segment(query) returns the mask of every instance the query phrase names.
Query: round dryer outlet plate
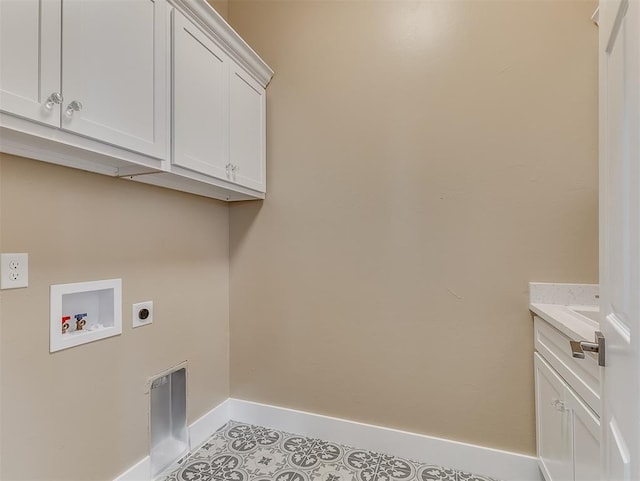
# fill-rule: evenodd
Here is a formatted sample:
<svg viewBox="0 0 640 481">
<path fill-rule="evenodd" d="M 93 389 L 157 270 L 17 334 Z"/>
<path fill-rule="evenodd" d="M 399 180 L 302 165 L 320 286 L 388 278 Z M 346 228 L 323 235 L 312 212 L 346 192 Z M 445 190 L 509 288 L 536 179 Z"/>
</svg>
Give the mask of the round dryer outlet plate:
<svg viewBox="0 0 640 481">
<path fill-rule="evenodd" d="M 132 311 L 132 324 L 133 328 L 134 328 L 150 324 L 153 322 L 153 301 L 146 301 L 144 302 L 134 303 Z"/>
</svg>

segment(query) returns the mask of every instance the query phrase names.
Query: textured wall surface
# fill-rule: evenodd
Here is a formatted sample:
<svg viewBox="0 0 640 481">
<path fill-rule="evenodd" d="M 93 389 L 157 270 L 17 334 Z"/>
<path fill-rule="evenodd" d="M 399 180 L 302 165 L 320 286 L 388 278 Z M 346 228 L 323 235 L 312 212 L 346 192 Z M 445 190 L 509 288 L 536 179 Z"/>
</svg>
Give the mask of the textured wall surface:
<svg viewBox="0 0 640 481">
<path fill-rule="evenodd" d="M 0 245 L 2 252 L 29 252 L 29 288 L 0 291 L 0 342 L 1 464 L 0 480 L 86 481 L 112 479 L 149 453 L 148 436 L 149 396 L 146 391 L 148 378 L 187 359 L 188 363 L 188 420 L 190 424 L 229 396 L 228 334 L 228 207 L 221 202 L 16 157 L 0 154 Z M 49 354 L 49 285 L 104 279 L 123 278 L 123 335 Z M 154 301 L 154 324 L 132 330 L 132 302 Z"/>
<path fill-rule="evenodd" d="M 597 282 L 597 31 L 588 19 L 596 3 L 576 1 L 336 2 L 235 0 L 213 4 L 277 72 L 268 91 L 268 200 L 227 206 L 216 201 L 0 154 L 0 250 L 30 253 L 30 288 L 0 292 L 0 480 L 110 480 L 148 453 L 148 377 L 184 360 L 189 362 L 189 423 L 230 395 L 526 453 L 534 452 L 532 332 L 527 306 L 527 281 Z M 123 279 L 123 335 L 49 355 L 49 285 L 116 277 Z M 131 303 L 154 300 L 154 325 L 131 329 Z M 231 312 L 231 392 L 229 388 L 229 308 Z"/>
<path fill-rule="evenodd" d="M 377 2 L 373 1 L 233 1 L 229 5 L 230 23 L 277 72 L 268 90 L 268 199 L 231 206 L 231 390 L 232 396 L 530 454 L 535 451 L 532 323 L 528 308 L 527 281 L 597 282 L 597 30 L 590 20 L 596 2 L 474 1 Z"/>
</svg>

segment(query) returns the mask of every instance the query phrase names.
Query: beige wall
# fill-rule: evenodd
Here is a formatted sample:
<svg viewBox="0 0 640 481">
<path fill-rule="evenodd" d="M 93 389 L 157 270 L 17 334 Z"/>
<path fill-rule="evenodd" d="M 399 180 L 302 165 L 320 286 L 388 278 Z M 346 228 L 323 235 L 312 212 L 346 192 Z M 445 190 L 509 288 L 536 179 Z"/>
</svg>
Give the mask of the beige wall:
<svg viewBox="0 0 640 481">
<path fill-rule="evenodd" d="M 223 17 L 228 20 L 228 7 L 229 1 L 227 0 L 207 0 L 210 5 Z"/>
<path fill-rule="evenodd" d="M 597 282 L 597 28 L 589 21 L 596 4 L 592 1 L 505 1 L 383 2 L 233 1 L 229 5 L 229 21 L 277 72 L 268 90 L 268 200 L 231 206 L 231 392 L 232 396 L 526 453 L 534 453 L 533 342 L 527 295 L 527 281 Z"/>
<path fill-rule="evenodd" d="M 269 193 L 266 201 L 228 206 L 212 200 L 0 154 L 0 251 L 30 253 L 30 288 L 0 292 L 0 480 L 109 480 L 148 453 L 147 378 L 185 359 L 189 362 L 189 423 L 229 396 L 228 325 L 231 293 L 231 395 L 528 453 L 533 452 L 532 343 L 526 288 L 527 280 L 594 282 L 597 278 L 596 105 L 596 30 L 588 20 L 593 2 L 253 2 L 237 0 L 213 4 L 277 72 L 269 90 Z M 115 277 L 123 278 L 123 335 L 53 354 L 48 354 L 49 285 Z M 151 299 L 156 303 L 154 325 L 132 330 L 130 303 Z"/>
<path fill-rule="evenodd" d="M 228 206 L 218 201 L 0 154 L 0 245 L 2 252 L 29 252 L 30 286 L 26 289 L 0 291 L 1 334 L 0 339 L 1 466 L 0 480 L 110 480 L 148 454 L 148 395 L 144 392 L 149 377 L 182 361 L 188 360 L 188 417 L 189 424 L 228 397 Z M 49 285 L 110 278 L 123 278 L 123 335 L 49 355 Z M 131 326 L 131 303 L 154 300 L 154 324 L 133 330 Z"/>
</svg>

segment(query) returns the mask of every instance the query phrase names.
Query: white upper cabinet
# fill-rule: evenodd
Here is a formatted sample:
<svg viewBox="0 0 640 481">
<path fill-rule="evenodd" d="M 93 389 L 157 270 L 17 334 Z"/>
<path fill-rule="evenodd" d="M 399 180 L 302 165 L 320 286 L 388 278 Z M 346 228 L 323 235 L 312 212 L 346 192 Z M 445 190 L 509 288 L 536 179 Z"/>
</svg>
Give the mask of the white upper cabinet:
<svg viewBox="0 0 640 481">
<path fill-rule="evenodd" d="M 0 2 L 0 111 L 8 112 L 32 120 L 51 125 L 59 126 L 60 121 L 61 86 L 60 81 L 61 51 L 60 47 L 61 25 L 61 0 L 6 0 Z"/>
<path fill-rule="evenodd" d="M 265 198 L 265 90 L 274 72 L 205 0 L 0 0 L 0 151 L 62 165 L 165 187 L 228 201 Z"/>
<path fill-rule="evenodd" d="M 166 0 L 138 0 L 116 1 L 79 0 L 0 0 L 0 111 L 57 127 L 122 148 L 160 159 L 168 157 L 167 12 Z"/>
<path fill-rule="evenodd" d="M 227 173 L 229 138 L 229 103 L 228 99 L 229 81 L 229 58 L 210 38 L 178 12 L 173 11 L 173 133 L 174 137 L 172 162 L 176 165 L 199 173 L 224 179 Z"/>
<path fill-rule="evenodd" d="M 63 0 L 62 26 L 62 90 L 64 98 L 61 128 L 95 139 L 158 158 L 167 157 L 167 51 L 166 4 L 164 0 L 99 1 L 95 0 Z"/>
<path fill-rule="evenodd" d="M 265 193 L 266 187 L 265 177 L 266 157 L 266 102 L 265 89 L 241 68 L 233 63 L 230 74 L 230 151 L 229 162 L 233 182 Z"/>
<path fill-rule="evenodd" d="M 173 165 L 244 187 L 261 193 L 265 192 L 265 159 L 266 153 L 265 130 L 265 89 L 244 69 L 233 60 L 207 35 L 178 11 L 173 11 L 173 150 L 172 161 Z"/>
</svg>

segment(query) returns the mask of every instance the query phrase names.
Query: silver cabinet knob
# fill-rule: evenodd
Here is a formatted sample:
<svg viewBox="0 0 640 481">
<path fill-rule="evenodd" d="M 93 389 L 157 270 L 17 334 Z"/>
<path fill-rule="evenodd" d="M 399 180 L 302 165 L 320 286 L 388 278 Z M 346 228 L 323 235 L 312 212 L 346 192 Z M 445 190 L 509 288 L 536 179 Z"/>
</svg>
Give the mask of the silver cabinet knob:
<svg viewBox="0 0 640 481">
<path fill-rule="evenodd" d="M 238 169 L 239 171 L 239 166 L 235 165 L 232 165 L 231 169 L 233 174 L 235 174 Z"/>
<path fill-rule="evenodd" d="M 45 106 L 48 110 L 52 109 L 55 104 L 61 104 L 63 100 L 63 96 L 59 93 L 58 92 L 54 92 L 48 97 L 46 101 Z"/>
<path fill-rule="evenodd" d="M 72 116 L 74 112 L 81 111 L 83 106 L 82 107 L 82 103 L 76 100 L 73 100 L 67 107 L 67 108 L 66 112 L 68 116 Z"/>
<path fill-rule="evenodd" d="M 225 165 L 226 170 L 226 174 L 228 178 L 231 177 L 232 168 L 232 164 L 230 163 L 229 163 Z"/>
</svg>

